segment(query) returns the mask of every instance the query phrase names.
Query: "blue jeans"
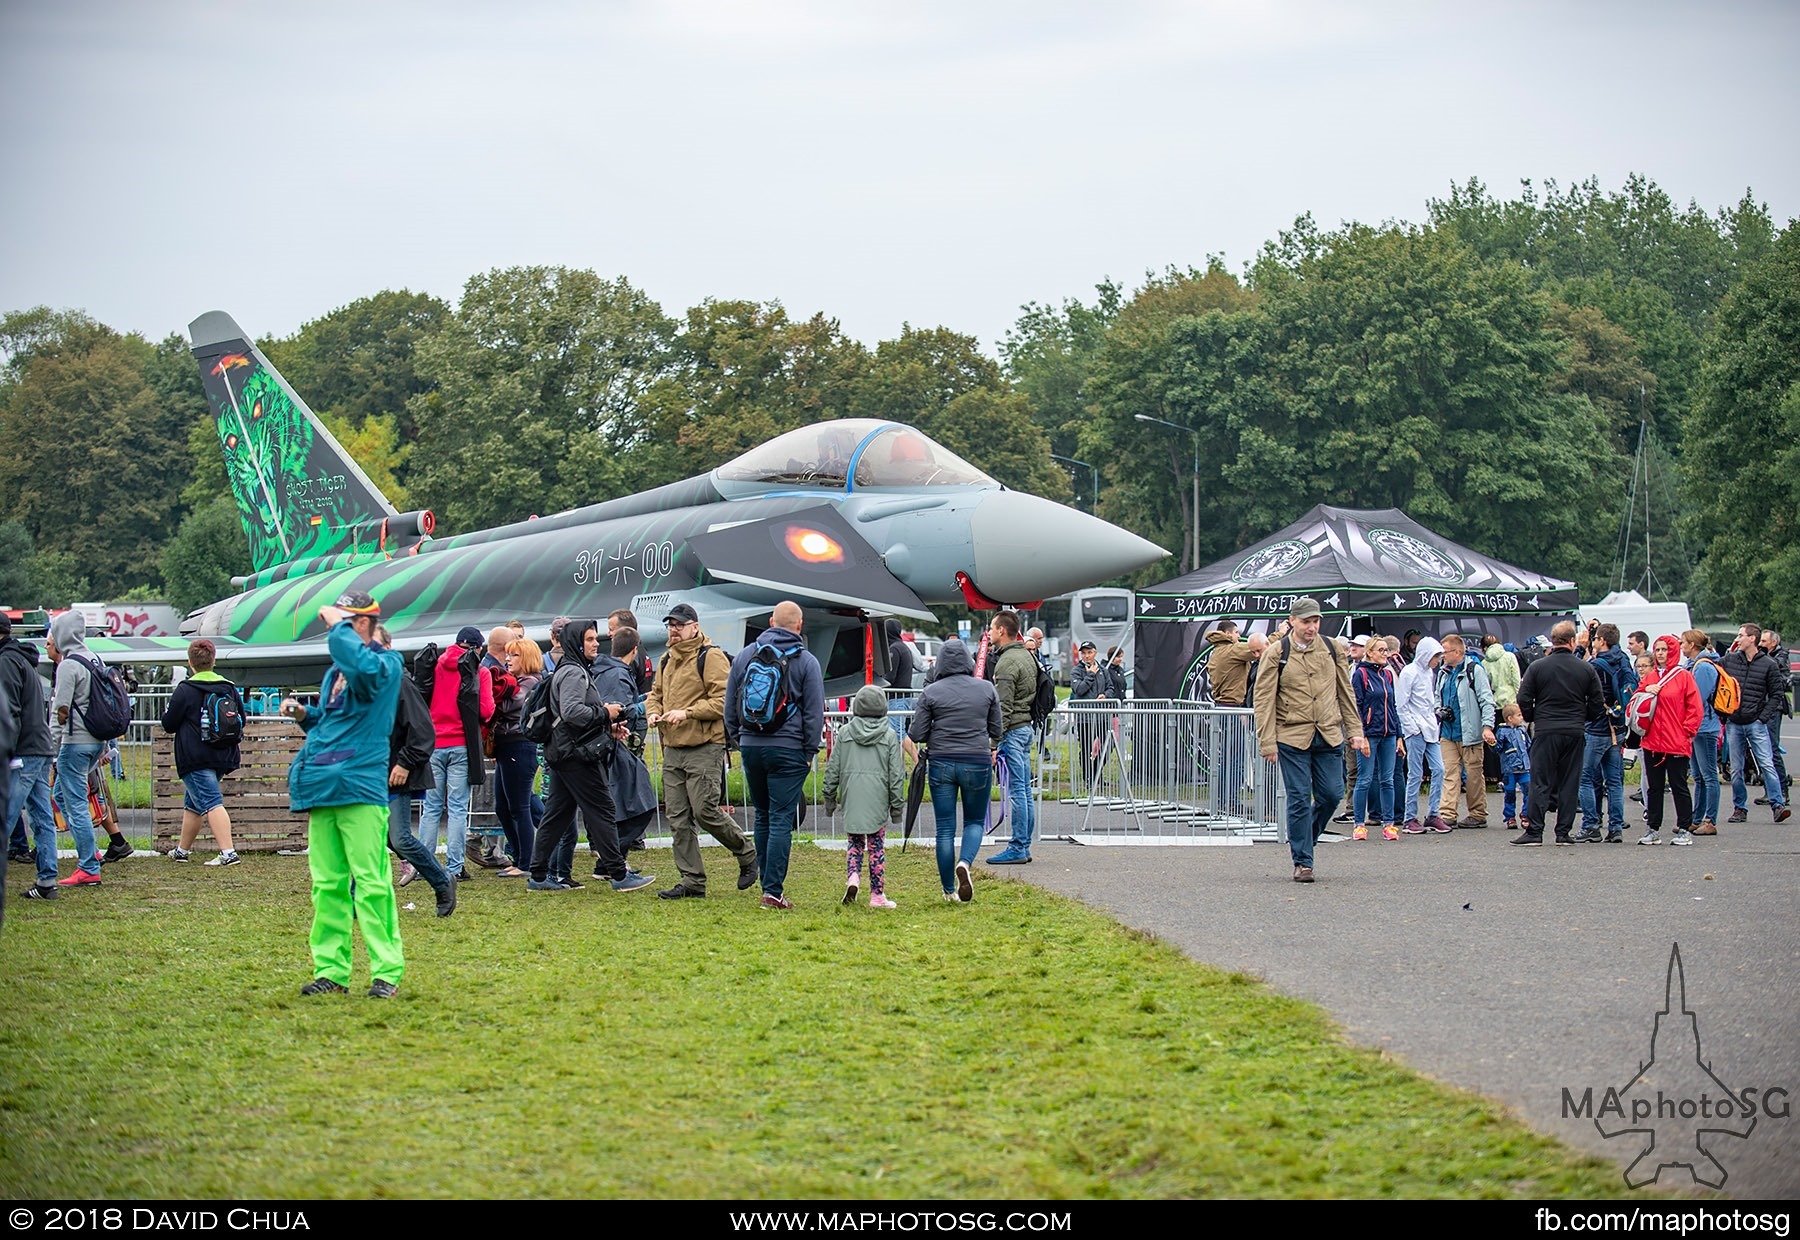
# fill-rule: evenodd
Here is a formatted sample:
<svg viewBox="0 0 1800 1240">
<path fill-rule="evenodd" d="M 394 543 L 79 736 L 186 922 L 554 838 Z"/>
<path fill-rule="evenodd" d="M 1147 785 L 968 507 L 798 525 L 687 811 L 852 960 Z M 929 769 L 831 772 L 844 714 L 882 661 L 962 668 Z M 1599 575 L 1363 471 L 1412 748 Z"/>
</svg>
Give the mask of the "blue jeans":
<svg viewBox="0 0 1800 1240">
<path fill-rule="evenodd" d="M 1383 824 L 1395 822 L 1394 769 L 1398 738 L 1393 736 L 1370 738 L 1370 755 L 1360 759 L 1352 804 L 1353 817 L 1356 823 L 1374 822 Z"/>
<path fill-rule="evenodd" d="M 1718 756 L 1720 733 L 1716 731 L 1697 733 L 1693 743 L 1691 770 L 1695 785 L 1693 818 L 1696 823 L 1703 821 L 1716 822 L 1721 793 Z"/>
<path fill-rule="evenodd" d="M 1624 827 L 1623 755 L 1620 746 L 1609 737 L 1586 733 L 1584 757 L 1579 789 L 1583 829 L 1598 829 L 1600 821 L 1599 798 L 1603 789 L 1609 804 L 1608 833 L 1622 832 Z"/>
<path fill-rule="evenodd" d="M 442 891 L 451 884 L 445 870 L 436 860 L 434 851 L 428 849 L 411 831 L 411 815 L 412 795 L 402 790 L 390 796 L 388 803 L 387 846 L 405 861 L 410 863 L 435 891 Z"/>
<path fill-rule="evenodd" d="M 1734 810 L 1747 810 L 1748 804 L 1745 777 L 1746 747 L 1754 758 L 1764 781 L 1764 788 L 1772 810 L 1784 806 L 1786 802 L 1784 790 L 1774 767 L 1772 748 L 1767 726 L 1758 721 L 1748 724 L 1725 723 L 1725 731 L 1731 771 Z"/>
<path fill-rule="evenodd" d="M 13 773 L 11 794 L 5 806 L 6 821 L 10 824 L 18 820 L 23 811 L 33 838 L 38 886 L 54 885 L 58 877 L 56 832 L 51 805 L 50 770 L 54 760 L 47 756 L 21 758 L 22 767 Z"/>
<path fill-rule="evenodd" d="M 1344 784 L 1344 760 L 1341 746 L 1329 743 L 1315 730 L 1310 747 L 1302 748 L 1278 742 L 1278 757 L 1285 790 L 1287 822 L 1291 855 L 1295 866 L 1313 867 L 1315 842 L 1325 831 L 1343 796 Z"/>
<path fill-rule="evenodd" d="M 937 864 L 944 893 L 949 894 L 956 890 L 955 868 L 958 858 L 955 844 L 957 803 L 962 803 L 961 862 L 972 866 L 979 852 L 992 789 L 993 769 L 989 762 L 932 759 L 928 760 L 928 778 L 935 823 Z"/>
<path fill-rule="evenodd" d="M 497 745 L 494 775 L 494 810 L 505 834 L 516 869 L 531 870 L 531 854 L 536 832 L 543 815 L 543 803 L 532 790 L 532 782 L 538 768 L 537 746 L 529 741 L 502 741 Z"/>
<path fill-rule="evenodd" d="M 54 796 L 68 825 L 78 860 L 78 868 L 91 874 L 99 874 L 101 866 L 95 850 L 95 838 L 88 797 L 88 776 L 104 749 L 100 743 L 75 744 L 64 743 L 56 757 L 56 780 Z M 40 838 L 39 867 L 42 872 L 42 843 Z M 54 846 L 50 865 L 54 871 Z"/>
<path fill-rule="evenodd" d="M 418 835 L 427 850 L 435 855 L 440 817 L 446 826 L 446 870 L 453 877 L 463 870 L 467 831 L 470 794 L 467 748 L 462 743 L 434 750 L 429 763 L 435 786 L 425 794 Z"/>
<path fill-rule="evenodd" d="M 1503 817 L 1508 820 L 1513 820 L 1519 817 L 1518 810 L 1518 802 L 1522 800 L 1528 804 L 1529 799 L 1530 779 L 1529 771 L 1522 771 L 1502 775 Z"/>
<path fill-rule="evenodd" d="M 747 790 L 754 809 L 754 835 L 762 890 L 765 895 L 782 896 L 788 867 L 799 802 L 810 765 L 807 755 L 795 748 L 756 746 L 740 750 Z"/>
<path fill-rule="evenodd" d="M 888 702 L 889 721 L 898 739 L 905 740 L 907 727 L 911 717 L 897 712 L 911 712 L 916 706 L 916 698 L 890 698 Z"/>
<path fill-rule="evenodd" d="M 1028 723 L 1006 732 L 1001 739 L 999 749 L 1008 765 L 1008 788 L 1012 826 L 1010 849 L 1027 856 L 1035 834 L 1035 808 L 1031 794 L 1031 760 L 1034 729 Z"/>
<path fill-rule="evenodd" d="M 1442 796 L 1444 777 L 1444 769 L 1441 748 L 1438 742 L 1426 740 L 1421 733 L 1405 736 L 1407 764 L 1406 790 L 1407 800 L 1404 805 L 1396 809 L 1395 816 L 1399 820 L 1404 809 L 1404 820 L 1409 821 L 1421 817 L 1417 812 L 1417 796 L 1426 771 L 1431 773 L 1426 818 L 1435 815 Z"/>
</svg>

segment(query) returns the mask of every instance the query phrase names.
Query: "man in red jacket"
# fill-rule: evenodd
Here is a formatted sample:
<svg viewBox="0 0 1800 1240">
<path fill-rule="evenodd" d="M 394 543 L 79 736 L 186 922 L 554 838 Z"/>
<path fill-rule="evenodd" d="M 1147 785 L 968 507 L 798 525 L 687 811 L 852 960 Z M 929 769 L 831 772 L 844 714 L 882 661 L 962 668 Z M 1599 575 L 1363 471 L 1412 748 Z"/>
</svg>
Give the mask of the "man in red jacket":
<svg viewBox="0 0 1800 1240">
<path fill-rule="evenodd" d="M 1681 666 L 1682 649 L 1679 637 L 1667 635 L 1657 638 L 1651 651 L 1657 681 L 1640 689 L 1640 693 L 1655 694 L 1654 712 L 1644 733 L 1641 748 L 1645 765 L 1645 804 L 1647 832 L 1636 842 L 1641 845 L 1658 845 L 1663 817 L 1663 791 L 1665 783 L 1672 789 L 1676 814 L 1676 829 L 1670 841 L 1671 845 L 1692 845 L 1693 806 L 1689 783 L 1689 767 L 1696 737 L 1705 715 L 1693 673 Z"/>
</svg>

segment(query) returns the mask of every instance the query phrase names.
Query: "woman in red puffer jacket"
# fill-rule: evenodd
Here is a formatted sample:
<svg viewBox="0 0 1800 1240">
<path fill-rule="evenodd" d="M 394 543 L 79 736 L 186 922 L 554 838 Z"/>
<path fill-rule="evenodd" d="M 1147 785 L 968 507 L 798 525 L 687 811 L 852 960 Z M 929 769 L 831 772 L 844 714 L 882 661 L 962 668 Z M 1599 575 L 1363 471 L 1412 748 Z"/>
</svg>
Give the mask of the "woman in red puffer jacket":
<svg viewBox="0 0 1800 1240">
<path fill-rule="evenodd" d="M 1659 679 L 1645 691 L 1656 694 L 1656 706 L 1642 742 L 1645 778 L 1644 798 L 1647 832 L 1637 843 L 1652 845 L 1660 843 L 1664 785 L 1668 783 L 1674 795 L 1676 826 L 1671 845 L 1691 845 L 1692 799 L 1688 778 L 1694 739 L 1703 720 L 1703 708 L 1693 674 L 1681 665 L 1681 644 L 1677 637 L 1667 635 L 1656 638 L 1651 653 Z"/>
</svg>

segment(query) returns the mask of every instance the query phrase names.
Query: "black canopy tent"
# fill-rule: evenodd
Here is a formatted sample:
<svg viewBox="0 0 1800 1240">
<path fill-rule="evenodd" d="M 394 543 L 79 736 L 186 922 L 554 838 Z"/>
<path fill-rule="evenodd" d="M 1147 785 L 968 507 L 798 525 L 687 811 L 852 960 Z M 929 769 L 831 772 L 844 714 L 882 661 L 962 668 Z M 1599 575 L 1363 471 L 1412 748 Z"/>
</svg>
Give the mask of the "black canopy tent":
<svg viewBox="0 0 1800 1240">
<path fill-rule="evenodd" d="M 1325 615 L 1325 632 L 1340 636 L 1365 627 L 1384 633 L 1494 633 L 1505 641 L 1522 642 L 1547 631 L 1557 619 L 1572 617 L 1577 605 L 1576 585 L 1507 564 L 1445 539 L 1396 509 L 1358 510 L 1319 505 L 1290 525 L 1244 550 L 1183 576 L 1140 591 L 1137 597 L 1135 691 L 1138 697 L 1211 700 L 1205 665 L 1205 633 L 1229 617 L 1245 632 L 1266 631 L 1287 614 L 1296 595 L 1316 597 Z"/>
</svg>

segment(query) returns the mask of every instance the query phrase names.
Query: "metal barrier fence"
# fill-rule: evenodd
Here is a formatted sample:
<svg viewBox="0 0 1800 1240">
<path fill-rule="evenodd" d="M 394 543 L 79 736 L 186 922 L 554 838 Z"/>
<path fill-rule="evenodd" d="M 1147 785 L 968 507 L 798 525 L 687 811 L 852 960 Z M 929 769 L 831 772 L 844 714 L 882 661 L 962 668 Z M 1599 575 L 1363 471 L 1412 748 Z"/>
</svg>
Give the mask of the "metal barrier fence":
<svg viewBox="0 0 1800 1240">
<path fill-rule="evenodd" d="M 1096 844 L 1243 843 L 1284 838 L 1280 770 L 1262 760 L 1257 748 L 1252 712 L 1247 709 L 1206 706 L 1188 701 L 1135 699 L 1120 703 L 1065 703 L 1055 715 L 1047 744 L 1037 749 L 1046 799 L 1068 807 L 1067 830 L 1059 831 L 1041 814 L 1047 833 Z"/>
</svg>

